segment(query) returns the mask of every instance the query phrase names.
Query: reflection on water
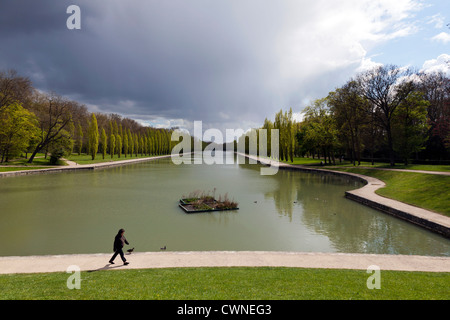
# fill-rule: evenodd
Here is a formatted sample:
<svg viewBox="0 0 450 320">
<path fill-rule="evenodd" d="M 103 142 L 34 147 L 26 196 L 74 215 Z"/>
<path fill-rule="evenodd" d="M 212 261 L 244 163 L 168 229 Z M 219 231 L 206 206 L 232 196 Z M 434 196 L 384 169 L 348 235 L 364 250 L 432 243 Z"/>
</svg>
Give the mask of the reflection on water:
<svg viewBox="0 0 450 320">
<path fill-rule="evenodd" d="M 5 178 L 0 180 L 0 240 L 4 244 L 0 249 L 0 255 L 20 255 L 111 252 L 113 238 L 119 228 L 125 228 L 128 240 L 137 251 L 156 251 L 165 244 L 168 250 L 178 251 L 199 250 L 248 250 L 371 253 L 434 255 L 450 256 L 450 241 L 442 237 L 344 198 L 344 191 L 363 186 L 346 178 L 285 170 L 280 170 L 275 176 L 260 176 L 260 165 L 240 164 L 234 158 L 233 164 L 203 165 L 174 165 L 168 158 L 144 163 L 95 171 Z M 178 206 L 178 198 L 195 190 L 215 190 L 217 196 L 226 194 L 239 203 L 239 210 L 219 213 L 185 214 Z"/>
<path fill-rule="evenodd" d="M 349 200 L 342 199 L 346 190 L 358 188 L 363 184 L 346 178 L 305 173 L 301 174 L 293 171 L 283 170 L 275 177 L 278 187 L 273 191 L 266 193 L 265 196 L 274 200 L 278 213 L 289 217 L 290 221 L 298 216 L 298 212 L 301 212 L 301 222 L 316 233 L 326 235 L 338 252 L 362 252 L 396 254 L 400 253 L 407 254 L 414 254 L 418 248 L 423 252 L 433 252 L 439 247 L 443 255 L 449 255 L 449 241 L 398 219 L 356 204 Z M 441 240 L 444 245 L 440 246 Z"/>
</svg>

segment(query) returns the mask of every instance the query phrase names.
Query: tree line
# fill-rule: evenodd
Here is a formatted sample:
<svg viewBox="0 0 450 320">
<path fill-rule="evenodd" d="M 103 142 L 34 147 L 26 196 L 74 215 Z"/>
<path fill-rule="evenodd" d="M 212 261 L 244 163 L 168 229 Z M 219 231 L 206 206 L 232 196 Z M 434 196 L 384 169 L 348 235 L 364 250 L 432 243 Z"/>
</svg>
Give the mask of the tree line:
<svg viewBox="0 0 450 320">
<path fill-rule="evenodd" d="M 10 70 L 0 72 L 0 147 L 1 163 L 25 154 L 31 164 L 37 153 L 42 152 L 50 155 L 52 162 L 74 152 L 80 154 L 85 153 L 91 155 L 93 161 L 97 156 L 108 157 L 129 157 L 141 155 L 150 155 L 169 154 L 171 150 L 171 135 L 172 129 L 158 129 L 141 125 L 137 121 L 115 114 L 93 113 L 89 112 L 86 106 L 76 101 L 72 101 L 54 93 L 44 93 L 35 89 L 29 79 L 18 75 L 16 71 Z"/>
<path fill-rule="evenodd" d="M 450 78 L 442 73 L 426 73 L 414 72 L 410 69 L 389 65 L 376 67 L 365 72 L 361 72 L 325 97 L 313 101 L 303 112 L 303 119 L 297 122 L 293 119 L 292 110 L 287 111 L 279 110 L 273 122 L 266 118 L 261 129 L 279 129 L 280 136 L 279 159 L 286 161 L 293 161 L 294 157 L 308 156 L 321 158 L 326 163 L 336 164 L 336 160 L 344 157 L 359 165 L 364 158 L 373 162 L 377 159 L 383 159 L 393 166 L 397 160 L 408 164 L 411 158 L 418 160 L 450 160 Z"/>
</svg>

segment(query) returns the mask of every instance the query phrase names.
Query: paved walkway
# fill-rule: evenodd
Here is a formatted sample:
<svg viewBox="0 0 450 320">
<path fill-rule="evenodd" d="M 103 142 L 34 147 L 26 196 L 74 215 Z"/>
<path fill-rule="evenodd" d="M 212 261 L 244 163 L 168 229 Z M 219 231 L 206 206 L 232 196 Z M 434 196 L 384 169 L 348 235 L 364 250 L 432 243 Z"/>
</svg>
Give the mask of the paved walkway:
<svg viewBox="0 0 450 320">
<path fill-rule="evenodd" d="M 444 171 L 438 171 L 418 170 L 409 169 L 389 168 L 380 168 L 372 167 L 358 166 L 356 167 L 345 167 L 343 168 L 347 168 L 366 169 L 375 170 L 396 171 L 401 172 L 418 173 L 436 175 L 441 175 L 450 176 L 450 172 Z M 344 167 L 331 166 L 326 168 L 337 169 L 342 168 Z"/>
<path fill-rule="evenodd" d="M 119 256 L 113 265 L 107 263 L 113 254 L 91 254 L 14 257 L 0 257 L 0 274 L 23 273 L 66 272 L 69 266 L 76 265 L 83 271 L 118 270 L 131 269 L 189 267 L 279 267 L 315 268 L 338 269 L 355 269 L 366 270 L 371 266 L 376 265 L 382 270 L 441 272 L 450 272 L 450 257 L 440 257 L 392 255 L 330 253 L 275 252 L 252 252 L 246 251 L 228 252 L 154 252 L 134 253 L 125 256 L 130 263 L 127 267 L 122 264 Z"/>
<path fill-rule="evenodd" d="M 171 155 L 166 155 L 162 156 L 158 156 L 142 158 L 131 159 L 131 158 L 124 160 L 113 161 L 97 163 L 93 164 L 78 164 L 75 162 L 64 159 L 68 165 L 56 167 L 39 169 L 21 170 L 14 171 L 0 172 L 0 177 L 5 177 L 27 175 L 37 174 L 56 173 L 67 171 L 82 170 L 92 170 L 111 167 L 126 165 L 144 162 L 165 158 L 171 157 Z"/>
<path fill-rule="evenodd" d="M 379 189 L 385 187 L 385 183 L 379 179 L 359 174 L 339 171 L 335 171 L 327 169 L 321 169 L 313 167 L 300 165 L 293 165 L 280 162 L 251 155 L 241 154 L 239 155 L 247 157 L 266 165 L 277 166 L 282 169 L 299 170 L 309 172 L 319 172 L 327 174 L 331 174 L 341 176 L 351 176 L 367 183 L 362 188 L 346 192 L 346 197 L 350 199 L 397 217 L 420 226 L 449 238 L 450 238 L 450 217 L 428 210 L 411 205 L 395 200 L 380 196 L 375 192 Z"/>
</svg>

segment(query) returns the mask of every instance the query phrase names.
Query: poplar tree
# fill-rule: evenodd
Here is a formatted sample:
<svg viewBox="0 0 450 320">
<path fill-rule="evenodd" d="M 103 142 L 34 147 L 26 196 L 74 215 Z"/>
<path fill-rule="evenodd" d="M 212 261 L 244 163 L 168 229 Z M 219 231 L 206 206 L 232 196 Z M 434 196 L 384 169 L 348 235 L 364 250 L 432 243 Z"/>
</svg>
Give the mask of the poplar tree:
<svg viewBox="0 0 450 320">
<path fill-rule="evenodd" d="M 115 143 L 115 135 L 112 133 L 110 136 L 110 153 L 112 159 L 114 157 Z"/>
<path fill-rule="evenodd" d="M 107 136 L 105 131 L 103 127 L 102 130 L 101 136 L 102 146 L 102 154 L 104 160 L 106 155 L 107 149 Z"/>
<path fill-rule="evenodd" d="M 130 129 L 128 129 L 128 136 L 129 152 L 130 156 L 132 157 L 132 156 L 134 152 L 134 140 L 132 135 Z"/>
<path fill-rule="evenodd" d="M 125 131 L 125 133 L 123 135 L 123 145 L 124 155 L 126 159 L 128 152 L 128 136 Z"/>
<path fill-rule="evenodd" d="M 138 157 L 139 147 L 140 149 L 139 143 L 139 139 L 137 134 L 134 134 L 134 138 L 135 152 L 136 157 Z"/>
<path fill-rule="evenodd" d="M 97 121 L 94 113 L 92 113 L 89 129 L 89 137 L 90 153 L 92 157 L 92 160 L 95 160 L 96 155 L 98 150 L 99 140 L 99 135 Z"/>
<path fill-rule="evenodd" d="M 151 155 L 151 139 L 149 134 L 146 138 L 147 140 L 147 149 L 148 155 Z"/>
<path fill-rule="evenodd" d="M 148 144 L 147 135 L 144 134 L 143 139 L 144 154 L 147 156 L 148 152 Z"/>
<path fill-rule="evenodd" d="M 121 157 L 122 149 L 122 140 L 120 135 L 118 133 L 116 136 L 116 146 L 118 157 L 119 158 Z"/>
</svg>

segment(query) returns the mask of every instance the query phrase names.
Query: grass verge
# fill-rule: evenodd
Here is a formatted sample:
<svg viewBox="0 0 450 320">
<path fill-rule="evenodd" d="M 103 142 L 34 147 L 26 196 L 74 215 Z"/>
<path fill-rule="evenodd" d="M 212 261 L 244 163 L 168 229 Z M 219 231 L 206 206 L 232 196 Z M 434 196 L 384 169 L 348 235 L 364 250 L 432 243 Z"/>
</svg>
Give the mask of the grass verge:
<svg viewBox="0 0 450 320">
<path fill-rule="evenodd" d="M 59 160 L 57 164 L 51 164 L 49 160 L 50 157 L 45 158 L 45 154 L 39 152 L 34 159 L 32 163 L 28 163 L 29 158 L 22 157 L 15 159 L 13 159 L 7 162 L 1 163 L 0 168 L 0 172 L 13 171 L 23 170 L 42 169 L 65 165 L 65 161 Z"/>
<path fill-rule="evenodd" d="M 0 172 L 6 172 L 15 171 L 28 170 L 45 169 L 53 168 L 53 166 L 44 167 L 40 166 L 41 167 L 0 167 Z"/>
<path fill-rule="evenodd" d="M 355 173 L 373 177 L 381 180 L 386 183 L 386 187 L 377 190 L 376 193 L 380 195 L 439 213 L 450 217 L 450 176 L 435 175 L 418 173 L 402 172 L 396 172 L 384 170 L 378 170 L 354 168 L 341 168 L 336 170 Z"/>
<path fill-rule="evenodd" d="M 393 168 L 389 164 L 383 163 L 375 163 L 373 166 L 371 162 L 361 162 L 360 166 L 355 167 L 352 163 L 348 161 L 344 161 L 340 162 L 337 160 L 335 165 L 330 165 L 324 166 L 324 168 L 331 167 L 329 166 L 335 167 L 334 166 L 342 168 L 353 168 L 364 167 L 375 168 L 398 169 L 418 170 L 427 171 L 433 171 L 450 172 L 450 165 L 433 165 L 411 164 L 407 165 L 401 164 L 396 164 Z M 296 157 L 293 162 L 287 161 L 281 161 L 288 164 L 298 165 L 315 166 L 320 166 L 322 159 L 315 159 L 309 158 Z"/>
<path fill-rule="evenodd" d="M 67 285 L 68 273 L 0 275 L 0 298 L 10 300 L 85 300 L 122 300 L 126 299 L 167 300 L 349 300 L 408 300 L 412 299 L 431 300 L 449 299 L 450 295 L 450 273 L 380 271 L 381 289 L 367 289 L 367 280 L 372 275 L 363 270 L 311 269 L 295 268 L 278 268 L 262 267 L 252 268 L 235 267 L 231 268 L 179 268 L 81 272 L 81 289 L 68 290 Z"/>
<path fill-rule="evenodd" d="M 83 154 L 79 155 L 75 154 L 70 155 L 72 156 L 67 157 L 68 160 L 73 161 L 81 165 L 86 164 L 91 164 L 108 162 L 117 161 L 130 160 L 134 159 L 149 158 L 156 157 L 157 155 L 148 156 L 142 155 L 138 155 L 136 158 L 136 155 L 131 156 L 129 155 L 126 157 L 123 155 L 119 158 L 117 154 L 112 157 L 112 159 L 110 155 L 106 155 L 105 159 L 103 159 L 102 154 L 97 154 L 95 160 L 92 160 L 92 156 L 90 155 Z"/>
</svg>

